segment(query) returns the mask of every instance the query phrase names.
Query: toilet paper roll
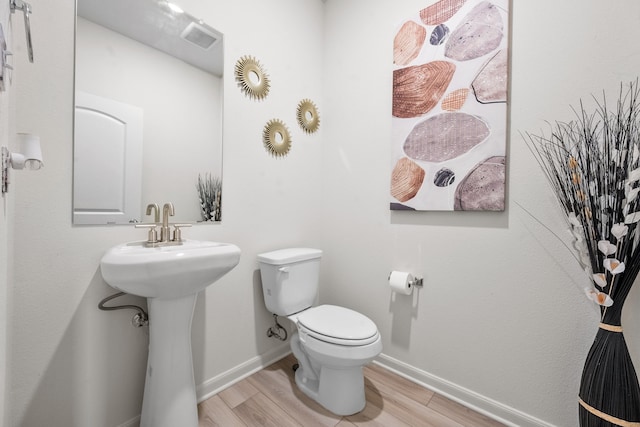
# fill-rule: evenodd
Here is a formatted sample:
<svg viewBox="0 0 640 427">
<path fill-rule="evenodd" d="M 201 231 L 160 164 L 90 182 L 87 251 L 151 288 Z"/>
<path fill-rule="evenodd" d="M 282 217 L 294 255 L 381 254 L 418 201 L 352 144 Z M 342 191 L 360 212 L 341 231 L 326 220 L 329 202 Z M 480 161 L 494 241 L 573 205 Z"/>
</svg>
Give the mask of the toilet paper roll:
<svg viewBox="0 0 640 427">
<path fill-rule="evenodd" d="M 392 271 L 389 278 L 389 284 L 392 290 L 393 291 L 405 295 L 411 295 L 413 288 L 413 282 L 414 280 L 411 274 L 406 272 Z"/>
</svg>

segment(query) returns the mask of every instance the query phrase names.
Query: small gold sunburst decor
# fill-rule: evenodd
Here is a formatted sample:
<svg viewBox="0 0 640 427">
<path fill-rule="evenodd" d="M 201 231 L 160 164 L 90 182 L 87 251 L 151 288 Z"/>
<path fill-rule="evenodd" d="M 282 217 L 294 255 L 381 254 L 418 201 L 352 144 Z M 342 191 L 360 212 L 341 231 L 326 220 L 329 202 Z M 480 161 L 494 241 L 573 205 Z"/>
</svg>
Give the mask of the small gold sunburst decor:
<svg viewBox="0 0 640 427">
<path fill-rule="evenodd" d="M 251 56 L 243 56 L 236 62 L 235 69 L 235 78 L 238 85 L 245 94 L 250 98 L 258 100 L 262 100 L 268 95 L 270 87 L 270 81 L 268 76 L 257 59 Z"/>
<path fill-rule="evenodd" d="M 315 105 L 311 100 L 307 99 L 303 99 L 298 105 L 297 110 L 297 119 L 299 124 L 303 130 L 307 133 L 312 133 L 316 132 L 319 127 L 320 120 L 319 115 L 317 109 Z"/>
<path fill-rule="evenodd" d="M 273 155 L 277 157 L 286 155 L 289 151 L 291 146 L 291 141 L 290 134 L 285 124 L 281 121 L 277 119 L 271 119 L 265 126 L 263 132 L 263 141 L 266 149 Z"/>
</svg>

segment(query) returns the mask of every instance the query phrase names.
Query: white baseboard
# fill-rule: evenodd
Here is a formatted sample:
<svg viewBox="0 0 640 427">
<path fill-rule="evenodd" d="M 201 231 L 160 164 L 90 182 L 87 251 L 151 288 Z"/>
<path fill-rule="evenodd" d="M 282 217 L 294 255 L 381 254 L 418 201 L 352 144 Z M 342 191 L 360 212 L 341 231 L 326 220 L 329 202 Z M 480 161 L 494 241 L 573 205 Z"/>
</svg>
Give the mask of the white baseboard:
<svg viewBox="0 0 640 427">
<path fill-rule="evenodd" d="M 260 370 L 285 357 L 291 352 L 290 345 L 287 343 L 273 349 L 266 353 L 253 358 L 196 386 L 196 395 L 199 403 Z M 119 425 L 118 427 L 139 427 L 140 419 L 139 415 Z"/>
<path fill-rule="evenodd" d="M 452 400 L 502 423 L 510 427 L 557 427 L 534 417 L 472 391 L 414 367 L 385 354 L 381 354 L 373 361 L 378 365 Z M 292 351 L 287 343 L 273 349 L 266 353 L 255 357 L 241 364 L 206 381 L 196 387 L 197 401 L 201 402 L 288 355 Z M 119 427 L 139 427 L 140 415 L 118 426 Z"/>
<path fill-rule="evenodd" d="M 292 352 L 289 343 L 286 343 L 273 349 L 266 353 L 253 358 L 196 386 L 196 393 L 199 403 L 247 377 L 258 371 L 283 358 Z"/>
<path fill-rule="evenodd" d="M 139 427 L 140 421 L 140 415 L 137 416 L 129 420 L 124 423 L 119 425 L 118 427 Z"/>
<path fill-rule="evenodd" d="M 555 426 L 491 399 L 414 367 L 384 354 L 380 354 L 373 362 L 378 365 L 454 401 L 511 427 L 557 427 Z"/>
</svg>

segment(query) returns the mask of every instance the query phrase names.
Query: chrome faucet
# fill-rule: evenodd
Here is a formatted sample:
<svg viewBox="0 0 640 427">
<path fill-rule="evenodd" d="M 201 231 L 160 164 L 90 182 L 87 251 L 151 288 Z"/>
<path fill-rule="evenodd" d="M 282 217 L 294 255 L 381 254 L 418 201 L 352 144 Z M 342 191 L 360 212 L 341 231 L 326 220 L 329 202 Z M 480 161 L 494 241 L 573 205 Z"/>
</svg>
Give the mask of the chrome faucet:
<svg viewBox="0 0 640 427">
<path fill-rule="evenodd" d="M 171 240 L 169 222 L 169 216 L 174 216 L 175 214 L 174 205 L 170 202 L 164 204 L 163 209 L 162 224 L 160 232 L 160 242 L 166 242 Z"/>
<path fill-rule="evenodd" d="M 154 217 L 154 222 L 159 224 L 160 220 L 160 213 L 159 206 L 157 203 L 153 203 L 146 206 L 146 215 L 151 215 L 153 211 Z"/>
<path fill-rule="evenodd" d="M 148 228 L 148 238 L 144 245 L 148 247 L 155 247 L 171 245 L 183 245 L 181 230 L 185 227 L 191 227 L 192 223 L 169 223 L 169 217 L 175 215 L 175 210 L 172 203 L 168 202 L 163 205 L 162 214 L 162 222 L 160 222 L 160 212 L 159 205 L 155 203 L 147 205 L 146 211 L 146 215 L 154 214 L 154 223 L 135 224 L 135 228 Z M 160 235 L 158 236 L 156 229 L 159 225 L 160 229 Z M 173 236 L 171 232 L 171 226 L 174 226 Z"/>
</svg>

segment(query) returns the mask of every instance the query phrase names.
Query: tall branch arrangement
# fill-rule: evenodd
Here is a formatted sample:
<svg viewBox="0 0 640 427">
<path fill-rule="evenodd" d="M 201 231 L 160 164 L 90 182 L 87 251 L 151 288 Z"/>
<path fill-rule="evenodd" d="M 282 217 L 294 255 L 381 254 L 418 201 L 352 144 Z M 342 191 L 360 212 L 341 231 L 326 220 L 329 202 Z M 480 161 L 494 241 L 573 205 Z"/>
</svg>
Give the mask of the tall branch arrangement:
<svg viewBox="0 0 640 427">
<path fill-rule="evenodd" d="M 549 137 L 526 134 L 533 152 L 546 175 L 568 220 L 571 231 L 575 239 L 574 244 L 581 262 L 596 286 L 589 296 L 602 306 L 601 312 L 604 316 L 607 306 L 611 306 L 616 296 L 624 291 L 621 287 L 624 281 L 630 288 L 640 269 L 640 259 L 638 223 L 640 219 L 640 201 L 638 197 L 640 176 L 640 92 L 637 81 L 622 89 L 615 110 L 609 110 L 604 93 L 602 100 L 596 99 L 596 112 L 588 113 L 581 102 L 574 121 L 556 123 Z"/>
<path fill-rule="evenodd" d="M 621 86 L 619 97 L 614 107 L 609 109 L 604 93 L 601 100 L 594 98 L 596 107 L 592 113 L 588 112 L 581 101 L 579 109 L 574 109 L 576 119 L 568 123 L 556 122 L 550 136 L 525 134 L 528 144 L 550 183 L 565 214 L 574 239 L 573 245 L 579 254 L 578 258 L 593 284 L 586 294 L 600 306 L 601 323 L 585 363 L 579 393 L 579 418 L 581 427 L 607 427 L 627 425 L 640 425 L 640 386 L 622 333 L 621 318 L 624 302 L 640 270 L 640 198 L 640 91 L 637 82 Z"/>
</svg>

